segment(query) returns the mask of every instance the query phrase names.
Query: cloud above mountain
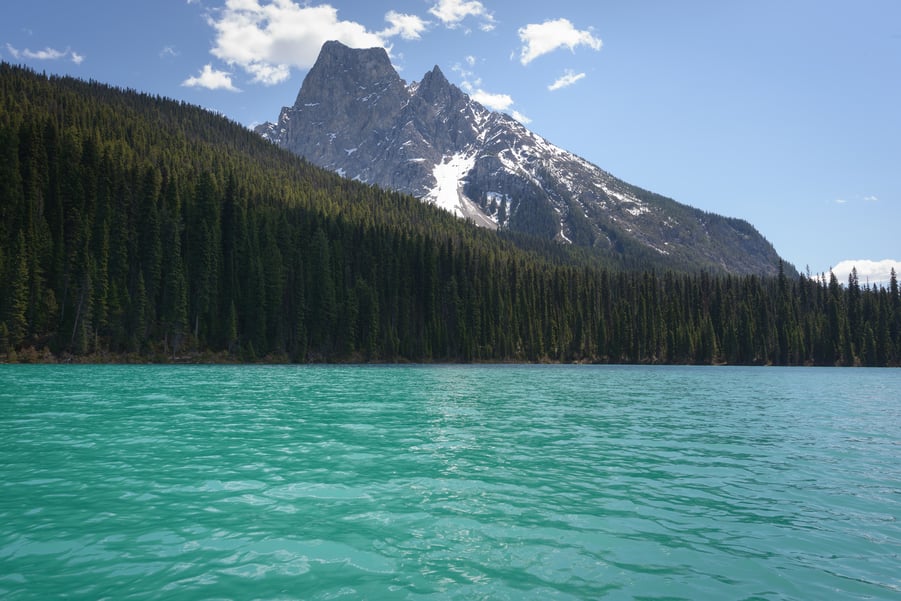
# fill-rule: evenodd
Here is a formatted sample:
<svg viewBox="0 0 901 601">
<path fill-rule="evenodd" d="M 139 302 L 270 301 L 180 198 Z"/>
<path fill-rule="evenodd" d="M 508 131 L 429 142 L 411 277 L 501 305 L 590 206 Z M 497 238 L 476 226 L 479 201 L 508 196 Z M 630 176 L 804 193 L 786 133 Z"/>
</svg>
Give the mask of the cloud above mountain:
<svg viewBox="0 0 901 601">
<path fill-rule="evenodd" d="M 523 45 L 521 50 L 520 61 L 524 66 L 539 57 L 552 52 L 560 48 L 567 47 L 573 52 L 577 46 L 586 46 L 597 51 L 602 48 L 602 40 L 594 36 L 591 30 L 578 30 L 567 18 L 554 19 L 538 24 L 528 24 L 518 30 L 519 37 Z"/>
<path fill-rule="evenodd" d="M 495 28 L 494 17 L 480 1 L 476 0 L 441 0 L 429 9 L 429 13 L 436 17 L 447 27 L 456 28 L 468 17 L 473 17 L 479 19 L 482 31 L 491 31 Z"/>
<path fill-rule="evenodd" d="M 383 47 L 391 53 L 391 39 L 420 40 L 434 23 L 417 15 L 390 10 L 383 15 L 387 26 L 380 30 L 372 30 L 358 21 L 341 19 L 337 9 L 329 4 L 300 3 L 293 0 L 225 0 L 224 6 L 208 11 L 207 23 L 216 32 L 210 54 L 228 65 L 238 67 L 249 75 L 253 84 L 274 85 L 289 79 L 292 69 L 308 69 L 313 65 L 323 44 L 330 40 L 337 40 L 353 48 Z M 560 18 L 526 25 L 517 30 L 521 42 L 520 61 L 523 66 L 542 56 L 561 48 L 568 48 L 572 51 L 581 46 L 600 51 L 603 42 L 589 29 L 578 30 L 568 19 Z M 455 29 L 467 22 L 475 21 L 482 31 L 493 31 L 496 25 L 493 15 L 480 0 L 438 0 L 427 12 L 446 28 Z M 211 69 L 189 80 L 192 84 L 215 89 L 235 89 L 226 85 L 222 72 Z M 551 85 L 551 91 L 573 84 L 586 75 L 567 73 Z M 72 60 L 80 61 L 82 57 L 72 52 Z"/>
<path fill-rule="evenodd" d="M 287 80 L 292 68 L 307 69 L 314 63 L 323 44 L 330 40 L 337 40 L 353 48 L 388 47 L 387 40 L 397 35 L 407 39 L 418 39 L 426 28 L 426 22 L 416 16 L 390 11 L 384 16 L 389 26 L 379 32 L 370 31 L 360 23 L 339 18 L 337 9 L 327 4 L 317 5 L 300 4 L 287 0 L 283 0 L 262 4 L 256 0 L 228 0 L 223 8 L 209 14 L 208 23 L 217 32 L 211 54 L 230 65 L 238 66 L 252 76 L 252 82 L 273 85 Z"/>
<path fill-rule="evenodd" d="M 468 23 L 486 32 L 495 30 L 496 23 L 492 13 L 480 0 L 434 0 L 427 12 L 432 21 L 417 15 L 390 10 L 384 14 L 385 27 L 378 31 L 356 21 L 341 18 L 336 8 L 329 4 L 315 4 L 290 0 L 226 0 L 222 8 L 208 10 L 207 23 L 216 33 L 209 53 L 232 69 L 224 70 L 207 64 L 196 74 L 185 79 L 181 85 L 213 90 L 240 91 L 235 84 L 235 69 L 248 74 L 250 84 L 275 85 L 290 79 L 292 70 L 306 70 L 314 64 L 323 44 L 330 40 L 337 40 L 352 48 L 384 47 L 391 54 L 392 40 L 419 41 L 436 25 L 463 30 L 464 35 L 469 34 Z M 561 18 L 523 26 L 517 30 L 522 44 L 520 61 L 524 66 L 539 57 L 561 48 L 573 50 L 581 45 L 598 51 L 603 43 L 589 30 L 579 30 L 567 19 Z M 462 88 L 481 104 L 493 110 L 508 112 L 523 123 L 529 123 L 530 119 L 512 108 L 515 100 L 507 93 L 486 91 L 481 81 L 470 72 L 460 72 L 463 77 Z M 548 86 L 548 90 L 553 91 L 570 86 L 587 76 L 568 69 L 562 76 Z"/>
<path fill-rule="evenodd" d="M 416 40 L 421 39 L 422 33 L 426 30 L 428 23 L 415 15 L 403 14 L 392 10 L 385 14 L 385 20 L 389 23 L 389 27 L 378 34 L 383 38 L 390 38 L 398 35 L 404 39 L 409 40 Z"/>
<path fill-rule="evenodd" d="M 471 70 L 478 60 L 470 54 L 466 59 L 466 66 L 459 63 L 452 68 L 463 78 L 460 86 L 472 99 L 490 110 L 509 113 L 517 120 L 524 124 L 530 123 L 531 119 L 511 107 L 516 103 L 510 94 L 502 93 L 492 93 L 482 89 L 482 79 Z"/>
</svg>

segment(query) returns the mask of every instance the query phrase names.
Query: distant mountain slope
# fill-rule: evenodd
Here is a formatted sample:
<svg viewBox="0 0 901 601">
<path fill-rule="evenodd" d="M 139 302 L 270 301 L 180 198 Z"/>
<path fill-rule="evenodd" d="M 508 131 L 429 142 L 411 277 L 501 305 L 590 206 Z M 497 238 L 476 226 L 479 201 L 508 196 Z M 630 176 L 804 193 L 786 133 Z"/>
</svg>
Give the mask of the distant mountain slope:
<svg viewBox="0 0 901 601">
<path fill-rule="evenodd" d="M 628 184 L 575 155 L 560 149 L 507 115 L 489 111 L 450 83 L 437 66 L 417 83 L 407 85 L 394 70 L 384 49 L 351 49 L 338 42 L 327 42 L 303 83 L 294 105 L 283 109 L 277 123 L 265 123 L 255 129 L 261 135 L 316 164 L 353 179 L 408 193 L 489 228 L 503 228 L 596 249 L 609 255 L 624 257 L 630 262 L 663 264 L 681 269 L 723 271 L 733 273 L 776 274 L 780 258 L 772 247 L 749 223 L 705 212 Z"/>
</svg>

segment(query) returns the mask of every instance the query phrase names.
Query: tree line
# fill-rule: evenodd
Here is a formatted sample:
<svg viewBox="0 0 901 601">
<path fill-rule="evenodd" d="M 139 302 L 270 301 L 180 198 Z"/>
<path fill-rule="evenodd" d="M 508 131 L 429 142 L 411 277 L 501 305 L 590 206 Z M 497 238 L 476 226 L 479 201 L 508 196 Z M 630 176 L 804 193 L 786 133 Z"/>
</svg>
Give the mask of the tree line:
<svg viewBox="0 0 901 601">
<path fill-rule="evenodd" d="M 894 272 L 888 287 L 861 286 L 854 273 L 846 284 L 831 275 L 812 278 L 784 269 L 776 278 L 686 271 L 622 263 L 526 236 L 484 231 L 409 197 L 342 179 L 274 147 L 240 126 L 197 107 L 90 82 L 45 76 L 3 63 L 0 72 L 0 359 L 57 358 L 167 361 L 211 358 L 245 361 L 556 361 L 810 365 L 900 365 L 901 357 L 901 300 Z"/>
</svg>

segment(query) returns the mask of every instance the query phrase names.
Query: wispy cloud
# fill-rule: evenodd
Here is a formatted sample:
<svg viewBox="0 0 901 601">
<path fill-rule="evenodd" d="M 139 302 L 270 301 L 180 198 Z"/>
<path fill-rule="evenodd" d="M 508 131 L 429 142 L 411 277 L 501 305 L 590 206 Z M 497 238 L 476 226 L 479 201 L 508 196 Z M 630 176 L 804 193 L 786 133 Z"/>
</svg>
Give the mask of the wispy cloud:
<svg viewBox="0 0 901 601">
<path fill-rule="evenodd" d="M 554 20 L 549 20 L 539 24 L 529 24 L 519 29 L 518 34 L 523 45 L 521 51 L 520 61 L 524 66 L 537 58 L 563 47 L 568 47 L 572 52 L 578 46 L 587 46 L 596 51 L 602 48 L 602 40 L 594 36 L 590 30 L 577 30 L 570 21 L 564 18 Z"/>
<path fill-rule="evenodd" d="M 76 64 L 80 64 L 84 61 L 85 56 L 68 48 L 61 50 L 49 47 L 35 51 L 28 49 L 19 50 L 8 43 L 6 45 L 7 50 L 12 57 L 17 60 L 21 58 L 36 60 L 56 60 L 67 59 Z"/>
<path fill-rule="evenodd" d="M 521 123 L 525 125 L 529 124 L 532 120 L 518 111 L 514 110 L 511 115 L 515 119 Z"/>
<path fill-rule="evenodd" d="M 495 28 L 494 17 L 479 0 L 441 0 L 429 9 L 429 13 L 435 16 L 447 27 L 456 28 L 468 17 L 478 18 L 481 22 L 480 27 L 483 31 L 490 31 Z"/>
<path fill-rule="evenodd" d="M 586 77 L 586 73 L 575 73 L 572 69 L 567 69 L 565 73 L 558 79 L 548 86 L 548 90 L 555 91 L 572 85 Z"/>
<path fill-rule="evenodd" d="M 456 64 L 451 69 L 460 75 L 462 79 L 460 86 L 473 100 L 494 111 L 509 112 L 515 101 L 508 93 L 492 93 L 483 89 L 481 79 L 474 72 L 460 64 Z M 511 114 L 517 120 L 525 124 L 532 122 L 529 118 L 514 109 Z M 476 58 L 470 55 L 465 58 L 467 67 L 472 67 L 476 62 Z"/>
<path fill-rule="evenodd" d="M 873 195 L 869 195 L 863 196 L 858 195 L 850 199 L 846 197 L 836 198 L 833 202 L 836 204 L 842 205 L 847 204 L 851 202 L 860 203 L 858 202 L 871 203 L 877 203 L 881 201 L 877 196 Z"/>
<path fill-rule="evenodd" d="M 163 47 L 159 54 L 160 58 L 173 58 L 179 56 L 179 52 L 172 46 L 167 45 Z"/>
<path fill-rule="evenodd" d="M 213 69 L 211 64 L 207 64 L 203 68 L 199 76 L 188 77 L 181 85 L 188 87 L 199 87 L 214 90 L 226 90 L 236 92 L 241 91 L 232 83 L 231 74 L 223 71 Z"/>
<path fill-rule="evenodd" d="M 210 12 L 207 23 L 217 32 L 211 53 L 220 60 L 239 67 L 251 75 L 253 82 L 271 85 L 280 83 L 289 77 L 292 68 L 306 69 L 312 66 L 326 40 L 337 40 L 353 48 L 384 47 L 390 51 L 389 39 L 396 36 L 411 40 L 419 39 L 428 26 L 427 22 L 416 16 L 390 11 L 384 15 L 389 27 L 379 32 L 369 31 L 363 24 L 339 18 L 337 9 L 328 4 L 314 5 L 287 0 L 273 0 L 267 3 L 256 0 L 226 0 L 224 8 Z"/>
</svg>

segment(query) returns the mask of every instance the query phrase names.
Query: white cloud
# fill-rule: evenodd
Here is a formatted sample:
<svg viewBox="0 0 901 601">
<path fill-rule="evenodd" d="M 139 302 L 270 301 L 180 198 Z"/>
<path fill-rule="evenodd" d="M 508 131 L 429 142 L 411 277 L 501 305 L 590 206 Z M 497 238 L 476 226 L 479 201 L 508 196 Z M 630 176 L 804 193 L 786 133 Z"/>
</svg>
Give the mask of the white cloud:
<svg viewBox="0 0 901 601">
<path fill-rule="evenodd" d="M 530 24 L 517 30 L 523 44 L 520 61 L 524 65 L 541 56 L 562 47 L 567 47 L 572 51 L 578 46 L 584 45 L 596 50 L 600 50 L 602 46 L 602 40 L 593 36 L 590 30 L 577 30 L 569 20 L 563 18 L 554 20 L 549 20 L 539 24 Z"/>
<path fill-rule="evenodd" d="M 859 202 L 874 203 L 879 203 L 879 198 L 874 195 L 860 196 L 862 195 L 855 195 L 852 199 L 844 198 L 836 198 L 833 202 L 836 204 L 847 204 L 850 202 L 861 203 Z"/>
<path fill-rule="evenodd" d="M 26 48 L 22 53 L 23 57 L 39 60 L 57 60 L 66 56 L 69 50 L 62 51 L 48 47 L 42 50 L 36 51 L 32 51 Z"/>
<path fill-rule="evenodd" d="M 395 36 L 413 40 L 420 38 L 429 24 L 416 16 L 390 11 L 384 16 L 389 26 L 381 32 L 372 32 L 360 23 L 339 19 L 337 9 L 327 4 L 316 5 L 300 4 L 291 0 L 272 0 L 268 3 L 257 0 L 226 0 L 224 8 L 211 13 L 207 23 L 216 30 L 216 38 L 211 54 L 231 65 L 236 65 L 251 74 L 254 82 L 269 85 L 280 83 L 288 78 L 292 68 L 307 69 L 313 65 L 324 43 L 330 40 L 337 40 L 353 48 L 383 47 L 390 50 L 387 40 Z"/>
<path fill-rule="evenodd" d="M 515 103 L 509 94 L 501 94 L 489 93 L 480 89 L 476 89 L 470 95 L 473 100 L 492 110 L 501 111 L 506 111 Z"/>
<path fill-rule="evenodd" d="M 160 51 L 159 56 L 162 58 L 173 58 L 178 56 L 179 52 L 172 46 L 167 45 Z"/>
<path fill-rule="evenodd" d="M 446 27 L 453 28 L 457 27 L 467 17 L 477 17 L 482 19 L 481 29 L 484 31 L 490 31 L 494 29 L 494 20 L 493 16 L 479 0 L 438 0 L 440 1 L 429 9 L 429 13 L 438 18 Z"/>
<path fill-rule="evenodd" d="M 452 70 L 459 73 L 462 78 L 466 79 L 473 77 L 474 73 L 465 68 L 461 63 L 456 63 L 452 66 Z M 471 61 L 468 59 L 471 57 L 467 57 L 466 62 L 468 66 L 473 66 L 475 60 Z"/>
<path fill-rule="evenodd" d="M 460 75 L 462 79 L 460 86 L 473 100 L 494 111 L 507 112 L 515 103 L 512 97 L 508 94 L 487 92 L 482 87 L 482 79 L 459 63 L 452 67 L 452 70 Z M 514 109 L 512 116 L 524 124 L 532 121 Z M 467 55 L 466 64 L 472 66 L 476 61 L 475 57 Z"/>
<path fill-rule="evenodd" d="M 215 44 L 211 51 L 213 55 L 229 64 L 238 65 L 253 76 L 255 82 L 271 85 L 286 80 L 289 76 L 291 67 L 308 68 L 314 63 L 323 44 L 329 40 L 338 40 L 352 47 L 365 47 L 382 46 L 382 39 L 358 23 L 338 20 L 336 9 L 328 5 L 312 6 L 301 6 L 289 0 L 278 0 L 262 5 L 256 0 L 227 0 L 225 7 L 208 21 L 217 33 Z"/>
<path fill-rule="evenodd" d="M 475 89 L 470 92 L 470 97 L 490 110 L 508 113 L 515 119 L 521 123 L 526 124 L 530 123 L 531 119 L 516 110 L 509 110 L 515 104 L 513 99 L 510 95 L 501 93 L 490 93 L 480 89 Z"/>
<path fill-rule="evenodd" d="M 191 77 L 185 80 L 182 85 L 188 87 L 200 87 L 212 90 L 221 90 L 236 91 L 241 91 L 233 85 L 230 74 L 224 71 L 214 70 L 210 64 L 206 64 L 203 68 L 199 76 Z"/>
<path fill-rule="evenodd" d="M 512 117 L 521 123 L 525 125 L 529 124 L 532 120 L 518 111 L 514 110 L 512 113 Z"/>
<path fill-rule="evenodd" d="M 410 40 L 417 40 L 421 39 L 421 34 L 426 30 L 428 23 L 417 16 L 399 13 L 392 10 L 385 15 L 385 20 L 389 23 L 389 27 L 379 33 L 379 37 L 386 38 L 393 37 L 399 34 L 403 39 Z"/>
<path fill-rule="evenodd" d="M 547 87 L 549 91 L 555 91 L 573 84 L 586 77 L 586 73 L 575 73 L 572 69 L 567 69 L 563 75 Z"/>
<path fill-rule="evenodd" d="M 458 63 L 450 68 L 463 78 L 460 82 L 460 87 L 464 89 L 462 90 L 471 96 L 478 88 L 482 87 L 482 79 L 476 76 L 476 74 L 465 68 L 460 64 Z"/>
<path fill-rule="evenodd" d="M 58 60 L 68 58 L 75 64 L 81 64 L 84 60 L 85 56 L 69 49 L 64 50 L 60 50 L 48 47 L 42 50 L 34 51 L 27 49 L 20 50 L 7 43 L 6 47 L 11 56 L 16 60 L 23 58 L 37 60 Z"/>
<path fill-rule="evenodd" d="M 831 269 L 840 283 L 847 284 L 852 269 L 856 268 L 859 282 L 862 286 L 868 283 L 872 285 L 887 285 L 890 279 L 890 273 L 893 267 L 897 277 L 901 278 L 901 261 L 889 259 L 877 261 L 863 259 L 842 261 Z"/>
</svg>

